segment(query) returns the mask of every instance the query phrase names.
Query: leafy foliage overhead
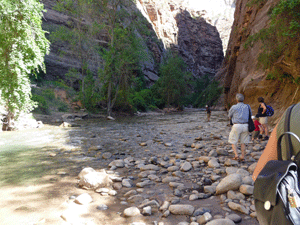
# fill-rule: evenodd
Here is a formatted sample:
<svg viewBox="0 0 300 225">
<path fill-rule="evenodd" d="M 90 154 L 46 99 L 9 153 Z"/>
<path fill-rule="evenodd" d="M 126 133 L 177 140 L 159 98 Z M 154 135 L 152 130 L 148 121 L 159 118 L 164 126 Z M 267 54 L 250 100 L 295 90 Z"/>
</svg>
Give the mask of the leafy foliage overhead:
<svg viewBox="0 0 300 225">
<path fill-rule="evenodd" d="M 36 70 L 44 69 L 44 57 L 49 51 L 49 42 L 45 37 L 45 33 L 42 29 L 43 4 L 36 0 L 5 0 L 0 2 L 0 70 L 0 95 L 9 112 L 26 111 L 30 110 L 35 106 L 34 102 L 30 99 L 31 95 L 31 91 L 29 78 L 29 74 Z"/>
</svg>

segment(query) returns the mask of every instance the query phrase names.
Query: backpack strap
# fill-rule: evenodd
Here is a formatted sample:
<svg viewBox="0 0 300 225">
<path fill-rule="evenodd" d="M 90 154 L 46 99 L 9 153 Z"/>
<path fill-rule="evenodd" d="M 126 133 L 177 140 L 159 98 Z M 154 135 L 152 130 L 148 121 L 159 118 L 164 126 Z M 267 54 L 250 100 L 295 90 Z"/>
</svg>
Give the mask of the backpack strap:
<svg viewBox="0 0 300 225">
<path fill-rule="evenodd" d="M 300 144 L 300 139 L 297 135 L 292 132 L 285 132 L 281 135 L 280 135 L 279 139 L 278 137 L 277 148 L 278 152 L 282 153 L 281 152 L 281 141 L 284 135 L 288 136 L 289 138 L 291 134 L 292 135 L 292 137 L 293 135 Z M 292 155 L 292 151 L 291 150 L 287 152 L 290 153 L 288 154 Z M 277 159 L 282 160 L 282 158 L 278 159 L 280 158 Z M 292 158 L 291 156 L 290 159 Z M 281 155 L 280 153 L 280 157 Z M 279 157 L 279 155 L 277 156 Z M 286 135 L 287 134 L 289 135 Z"/>
<path fill-rule="evenodd" d="M 281 138 L 285 135 L 283 134 L 291 134 L 290 129 L 290 119 L 292 110 L 295 105 L 295 104 L 291 106 L 287 109 L 287 111 L 285 116 L 284 127 L 284 132 L 278 139 L 277 146 L 278 160 L 282 160 L 281 142 Z M 291 158 L 293 154 L 293 148 L 291 140 L 291 136 L 290 135 L 286 135 L 285 137 L 286 147 L 286 155 L 288 160 L 291 159 Z M 297 134 L 296 136 L 298 137 Z"/>
</svg>

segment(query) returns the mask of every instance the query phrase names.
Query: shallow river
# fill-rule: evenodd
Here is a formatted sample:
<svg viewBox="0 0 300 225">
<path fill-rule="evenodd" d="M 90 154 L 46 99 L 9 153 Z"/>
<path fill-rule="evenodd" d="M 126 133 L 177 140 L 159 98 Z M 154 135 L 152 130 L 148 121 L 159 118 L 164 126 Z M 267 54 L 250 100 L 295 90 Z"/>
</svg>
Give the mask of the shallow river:
<svg viewBox="0 0 300 225">
<path fill-rule="evenodd" d="M 17 219 L 16 215 L 20 216 L 20 221 L 23 221 L 22 210 L 15 215 L 17 203 L 12 203 L 14 199 L 12 187 L 17 188 L 17 192 L 26 187 L 40 187 L 44 185 L 61 185 L 61 189 L 54 192 L 52 186 L 44 193 L 40 190 L 43 197 L 51 193 L 57 201 L 55 204 L 71 194 L 67 187 L 73 191 L 78 191 L 72 182 L 81 170 L 87 166 L 97 169 L 108 169 L 108 164 L 115 159 L 131 157 L 138 159 L 149 159 L 154 156 L 162 157 L 184 152 L 193 153 L 196 157 L 202 154 L 200 149 L 196 153 L 191 151 L 190 145 L 195 142 L 195 138 L 201 137 L 205 148 L 205 144 L 209 143 L 209 149 L 221 142 L 226 143 L 230 129 L 228 126 L 227 113 L 222 111 L 212 112 L 211 122 L 206 123 L 206 113 L 201 110 L 187 110 L 181 113 L 167 114 L 153 113 L 143 114 L 133 117 L 120 117 L 113 121 L 108 121 L 104 118 L 83 120 L 74 122 L 76 126 L 68 128 L 60 128 L 58 124 L 47 124 L 42 128 L 0 133 L 0 189 L 10 197 L 1 204 L 12 204 L 6 209 L 0 210 L 0 217 L 6 214 L 7 218 L 6 224 L 13 224 L 10 215 Z M 31 212 L 38 218 L 49 216 L 44 224 L 58 223 L 59 220 L 51 219 L 49 213 L 39 212 L 39 206 L 34 199 L 34 204 L 27 203 L 20 206 Z M 248 218 L 240 224 L 257 224 L 255 219 Z M 106 160 L 101 157 L 104 152 L 112 152 L 112 157 Z M 131 170 L 121 170 L 119 174 L 128 176 Z M 54 210 L 49 206 L 43 206 L 49 210 Z"/>
</svg>

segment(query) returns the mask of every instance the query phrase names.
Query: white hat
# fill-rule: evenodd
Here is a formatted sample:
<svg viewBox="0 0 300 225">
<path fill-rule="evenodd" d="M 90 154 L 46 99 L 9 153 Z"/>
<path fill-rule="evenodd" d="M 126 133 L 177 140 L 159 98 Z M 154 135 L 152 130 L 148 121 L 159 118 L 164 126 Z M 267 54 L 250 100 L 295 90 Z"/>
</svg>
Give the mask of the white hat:
<svg viewBox="0 0 300 225">
<path fill-rule="evenodd" d="M 254 119 L 257 117 L 253 116 L 250 118 Z"/>
</svg>

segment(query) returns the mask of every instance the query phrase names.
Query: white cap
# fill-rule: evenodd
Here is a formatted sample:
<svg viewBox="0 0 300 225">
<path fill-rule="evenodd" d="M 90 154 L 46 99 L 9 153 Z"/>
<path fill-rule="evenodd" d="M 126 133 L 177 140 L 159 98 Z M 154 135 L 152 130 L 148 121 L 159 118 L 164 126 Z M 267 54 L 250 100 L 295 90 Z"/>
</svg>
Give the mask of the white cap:
<svg viewBox="0 0 300 225">
<path fill-rule="evenodd" d="M 250 118 L 254 119 L 257 117 L 253 116 Z"/>
</svg>

